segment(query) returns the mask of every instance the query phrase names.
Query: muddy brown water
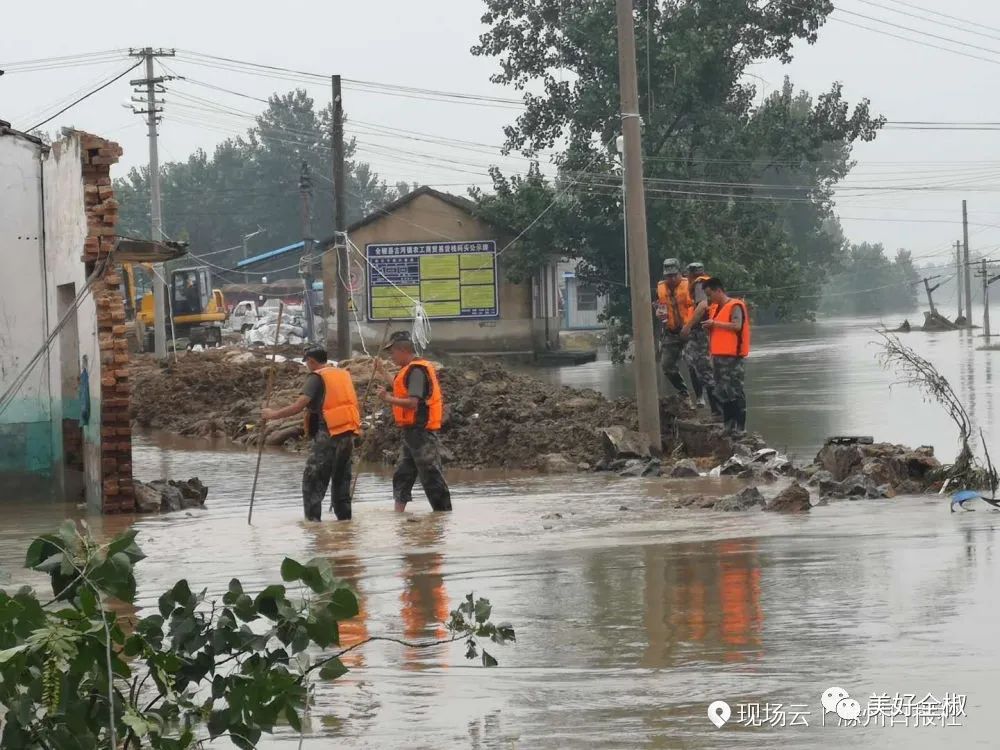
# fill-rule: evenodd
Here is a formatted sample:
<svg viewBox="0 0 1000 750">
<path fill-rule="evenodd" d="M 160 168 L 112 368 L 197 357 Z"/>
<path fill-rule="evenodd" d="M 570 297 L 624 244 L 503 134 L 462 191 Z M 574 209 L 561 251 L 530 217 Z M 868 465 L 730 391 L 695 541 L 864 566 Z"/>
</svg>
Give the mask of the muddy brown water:
<svg viewBox="0 0 1000 750">
<path fill-rule="evenodd" d="M 492 599 L 496 618 L 515 624 L 518 644 L 492 650 L 502 666 L 489 671 L 465 661 L 459 644 L 415 652 L 377 642 L 348 656 L 349 675 L 318 687 L 316 709 L 304 738 L 305 748 L 700 748 L 996 747 L 993 705 L 999 697 L 1000 646 L 995 635 L 1000 609 L 1000 562 L 995 554 L 1000 517 L 989 511 L 949 514 L 946 500 L 936 497 L 836 503 L 797 517 L 670 510 L 663 493 L 720 489 L 711 481 L 624 480 L 600 475 L 548 477 L 480 472 L 452 473 L 455 513 L 433 516 L 421 500 L 404 517 L 393 513 L 386 473 L 365 473 L 359 482 L 354 522 L 311 524 L 301 521 L 299 456 L 268 453 L 251 528 L 246 523 L 246 507 L 255 455 L 184 441 L 141 438 L 134 461 L 139 478 L 200 476 L 211 488 L 206 510 L 147 518 L 88 518 L 97 535 L 111 534 L 135 521 L 147 559 L 139 565 L 139 613 L 155 611 L 157 595 L 181 576 L 219 596 L 233 575 L 255 590 L 277 580 L 282 557 L 326 556 L 360 594 L 362 614 L 342 631 L 345 645 L 375 634 L 435 639 L 449 610 L 469 591 Z M 895 405 L 884 400 L 905 398 L 884 373 L 865 364 L 867 334 L 861 329 L 775 341 L 762 329 L 750 382 L 758 430 L 771 423 L 794 452 L 809 453 L 827 432 L 865 428 L 887 438 L 949 446 L 951 431 L 914 397 Z M 831 686 L 843 687 L 866 708 L 872 694 L 964 695 L 962 726 L 914 726 L 916 709 L 900 709 L 895 727 L 839 726 L 831 713 L 822 727 L 821 693 Z M 0 536 L 0 576 L 9 584 L 38 581 L 17 568 L 29 538 L 58 524 L 66 507 L 48 502 L 5 501 Z M 980 353 L 970 353 L 973 371 L 961 381 L 976 392 L 976 419 L 991 430 L 992 398 Z M 739 726 L 739 704 L 754 704 L 789 723 L 795 711 L 807 726 Z M 718 730 L 708 721 L 707 706 L 718 699 L 733 705 L 730 723 Z M 285 729 L 262 747 L 298 747 L 299 737 Z M 569 380 L 595 377 L 596 367 L 548 374 Z M 958 340 L 925 344 L 962 353 Z M 957 373 L 969 373 L 959 357 Z"/>
</svg>

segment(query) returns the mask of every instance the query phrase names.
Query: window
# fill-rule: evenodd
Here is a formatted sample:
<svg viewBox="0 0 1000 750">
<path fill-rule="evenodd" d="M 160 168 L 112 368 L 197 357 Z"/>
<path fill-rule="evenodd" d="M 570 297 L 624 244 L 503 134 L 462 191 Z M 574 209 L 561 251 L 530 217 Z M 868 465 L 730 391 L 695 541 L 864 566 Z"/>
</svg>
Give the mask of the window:
<svg viewBox="0 0 1000 750">
<path fill-rule="evenodd" d="M 596 290 L 592 287 L 588 285 L 579 285 L 577 291 L 577 310 L 583 312 L 596 312 L 598 309 L 598 296 Z"/>
</svg>

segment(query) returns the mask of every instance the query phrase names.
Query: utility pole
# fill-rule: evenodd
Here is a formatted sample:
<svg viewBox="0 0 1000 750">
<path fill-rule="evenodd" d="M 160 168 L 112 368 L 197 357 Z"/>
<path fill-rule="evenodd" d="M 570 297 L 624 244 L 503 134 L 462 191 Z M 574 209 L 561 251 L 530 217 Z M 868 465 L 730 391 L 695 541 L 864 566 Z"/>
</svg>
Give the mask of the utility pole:
<svg viewBox="0 0 1000 750">
<path fill-rule="evenodd" d="M 162 84 L 168 80 L 172 80 L 172 76 L 155 76 L 153 66 L 155 57 L 174 56 L 174 51 L 147 47 L 140 50 L 130 50 L 130 56 L 145 58 L 145 78 L 129 81 L 131 86 L 141 88 L 134 93 L 142 94 L 142 86 L 145 90 L 145 109 L 133 110 L 134 114 L 146 114 L 149 143 L 149 170 L 151 222 L 152 226 L 151 237 L 153 242 L 163 242 L 159 161 L 158 157 L 157 126 L 162 109 L 157 107 L 164 101 L 156 99 L 156 94 L 166 92 Z M 163 360 L 166 356 L 166 333 L 167 295 L 163 264 L 157 264 L 154 268 L 153 291 L 154 313 L 154 347 L 156 357 Z M 141 99 L 133 97 L 132 101 L 142 103 Z"/>
<path fill-rule="evenodd" d="M 633 329 L 634 361 L 639 427 L 647 438 L 653 451 L 658 455 L 662 452 L 657 374 L 651 307 L 651 287 L 649 263 L 637 81 L 635 38 L 632 0 L 616 0 L 622 130 L 624 138 L 624 164 L 626 188 L 626 219 L 629 242 L 630 290 Z"/>
<path fill-rule="evenodd" d="M 972 327 L 972 307 L 971 284 L 971 268 L 968 227 L 967 204 L 966 200 L 962 200 L 962 207 L 963 233 L 964 255 L 964 285 L 967 326 Z"/>
<path fill-rule="evenodd" d="M 337 251 L 335 290 L 336 288 L 337 356 L 338 360 L 350 359 L 351 354 L 351 335 L 348 317 L 348 303 L 350 276 L 350 270 L 346 231 L 345 179 L 345 156 L 343 122 L 343 112 L 340 75 L 333 75 L 332 80 L 333 112 L 333 131 L 332 135 L 335 214 L 335 244 Z"/>
<path fill-rule="evenodd" d="M 983 259 L 981 263 L 981 268 L 978 274 L 982 277 L 983 289 L 984 315 L 983 319 L 984 335 L 988 340 L 991 336 L 990 323 L 989 296 L 989 285 L 991 282 L 987 266 L 987 260 Z"/>
<path fill-rule="evenodd" d="M 939 277 L 938 275 L 933 277 L 926 277 L 922 279 L 928 300 L 930 311 L 932 317 L 937 317 L 938 315 L 932 296 L 932 292 L 939 288 L 940 283 L 932 287 L 929 284 L 930 281 Z"/>
<path fill-rule="evenodd" d="M 306 338 L 310 343 L 314 342 L 314 325 L 312 305 L 313 267 L 313 257 L 314 239 L 312 233 L 312 208 L 313 186 L 308 162 L 303 161 L 301 166 L 300 183 L 302 233 L 304 248 L 299 271 L 303 279 L 304 291 L 304 307 Z"/>
<path fill-rule="evenodd" d="M 956 322 L 963 317 L 963 294 L 962 273 L 961 275 L 962 265 L 961 242 L 956 240 L 955 244 L 956 260 L 956 277 L 957 296 L 957 313 Z"/>
</svg>

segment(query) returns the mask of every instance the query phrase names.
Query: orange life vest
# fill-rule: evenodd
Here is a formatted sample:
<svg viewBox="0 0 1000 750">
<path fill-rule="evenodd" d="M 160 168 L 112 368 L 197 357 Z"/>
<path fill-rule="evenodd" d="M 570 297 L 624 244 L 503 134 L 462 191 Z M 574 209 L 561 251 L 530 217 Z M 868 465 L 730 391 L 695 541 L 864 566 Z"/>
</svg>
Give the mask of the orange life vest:
<svg viewBox="0 0 1000 750">
<path fill-rule="evenodd" d="M 688 280 L 682 278 L 674 289 L 670 289 L 666 281 L 660 281 L 657 286 L 658 305 L 661 311 L 665 311 L 666 318 L 660 317 L 668 331 L 675 333 L 680 331 L 684 325 L 690 322 L 693 313 L 694 307 L 689 288 Z"/>
<path fill-rule="evenodd" d="M 329 435 L 335 436 L 347 433 L 359 434 L 361 421 L 356 392 L 349 371 L 336 367 L 326 367 L 314 372 L 323 380 L 325 394 L 322 409 L 323 416 Z"/>
<path fill-rule="evenodd" d="M 710 328 L 710 355 L 715 356 L 723 356 L 744 358 L 748 356 L 750 349 L 751 330 L 748 309 L 743 300 L 732 298 L 721 306 L 712 304 L 709 309 L 709 317 L 713 320 L 724 323 L 732 322 L 732 312 L 738 305 L 743 311 L 743 325 L 740 331 L 725 330 L 717 327 Z"/>
<path fill-rule="evenodd" d="M 394 379 L 393 386 L 393 395 L 397 398 L 408 398 L 409 394 L 406 383 L 406 379 L 410 369 L 416 366 L 422 368 L 427 373 L 429 395 L 424 401 L 427 412 L 426 429 L 434 432 L 441 428 L 443 413 L 443 399 L 435 368 L 426 360 L 417 358 L 401 369 Z M 413 426 L 417 424 L 417 410 L 397 406 L 393 406 L 393 414 L 396 425 L 402 427 Z"/>
</svg>

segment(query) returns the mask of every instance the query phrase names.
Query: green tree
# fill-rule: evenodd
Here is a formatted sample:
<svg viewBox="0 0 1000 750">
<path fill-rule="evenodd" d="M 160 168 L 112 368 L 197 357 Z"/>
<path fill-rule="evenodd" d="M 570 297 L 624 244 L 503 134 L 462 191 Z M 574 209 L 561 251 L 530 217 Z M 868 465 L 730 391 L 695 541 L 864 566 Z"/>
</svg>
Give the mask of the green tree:
<svg viewBox="0 0 1000 750">
<path fill-rule="evenodd" d="M 460 640 L 467 642 L 466 658 L 480 658 L 484 666 L 496 666 L 496 660 L 480 646 L 480 639 L 501 645 L 515 640 L 512 626 L 492 623 L 490 601 L 470 595 L 450 614 L 448 638 L 432 643 L 411 643 L 388 637 L 374 637 L 339 650 L 339 623 L 359 614 L 356 593 L 334 577 L 328 561 L 320 557 L 304 564 L 287 557 L 281 565 L 282 584 L 269 585 L 253 596 L 234 577 L 221 599 L 214 600 L 182 579 L 158 598 L 158 612 L 132 620 L 117 616 L 112 601 L 134 603 L 136 588 L 133 566 L 144 557 L 135 542 L 136 531 L 127 531 L 102 546 L 68 520 L 57 533 L 38 537 L 28 548 L 25 567 L 50 575 L 53 598 L 44 602 L 31 587 L 0 594 L 0 747 L 30 750 L 96 750 L 102 748 L 185 750 L 224 735 L 237 747 L 249 750 L 281 723 L 302 731 L 302 714 L 309 704 L 310 679 L 334 680 L 348 672 L 339 656 L 372 640 L 389 640 L 415 649 Z"/>
<path fill-rule="evenodd" d="M 917 308 L 920 277 L 912 262 L 911 252 L 903 249 L 898 250 L 892 262 L 887 257 L 882 243 L 865 243 L 852 245 L 840 271 L 832 276 L 824 289 L 820 311 L 826 314 L 874 316 L 892 312 L 908 312 Z"/>
<path fill-rule="evenodd" d="M 210 257 L 212 264 L 230 269 L 242 257 L 241 238 L 262 226 L 266 231 L 266 246 L 276 247 L 301 240 L 299 179 L 303 162 L 309 165 L 313 182 L 313 233 L 319 238 L 332 235 L 334 225 L 332 184 L 332 154 L 329 137 L 332 114 L 331 105 L 317 111 L 313 100 L 302 90 L 270 96 L 267 108 L 256 118 L 256 124 L 243 136 L 227 139 L 216 147 L 212 156 L 199 149 L 183 162 L 170 162 L 162 166 L 161 185 L 165 234 L 169 237 L 190 242 L 192 252 L 198 254 L 231 247 L 236 249 Z M 349 223 L 398 197 L 401 186 L 389 187 L 367 164 L 354 158 L 355 146 L 353 140 L 346 145 L 346 204 Z M 120 233 L 147 238 L 150 232 L 148 168 L 133 168 L 125 177 L 115 180 L 116 195 L 121 204 Z"/>
<path fill-rule="evenodd" d="M 795 41 L 813 42 L 833 6 L 828 0 L 807 0 L 794 4 L 757 4 L 719 0 L 692 2 L 641 0 L 635 10 L 651 268 L 657 272 L 665 256 L 701 261 L 735 290 L 748 292 L 755 303 L 785 316 L 809 314 L 825 275 L 843 259 L 844 242 L 833 216 L 832 190 L 849 170 L 852 143 L 873 139 L 883 120 L 871 116 L 867 99 L 852 107 L 844 100 L 839 83 L 817 97 L 795 90 L 789 81 L 760 102 L 750 66 L 765 59 L 789 61 Z M 614 4 L 569 0 L 487 0 L 483 21 L 488 27 L 472 54 L 499 58 L 500 69 L 491 80 L 520 88 L 541 87 L 541 93 L 525 92 L 525 112 L 506 128 L 507 148 L 531 155 L 558 146 L 558 176 L 549 182 L 537 172 L 516 180 L 494 172 L 495 194 L 474 193 L 486 218 L 513 227 L 526 204 L 557 203 L 520 241 L 515 262 L 527 271 L 553 255 L 580 259 L 580 274 L 610 294 L 609 318 L 627 321 L 630 305 L 625 285 L 620 173 L 615 145 L 620 126 Z"/>
</svg>

